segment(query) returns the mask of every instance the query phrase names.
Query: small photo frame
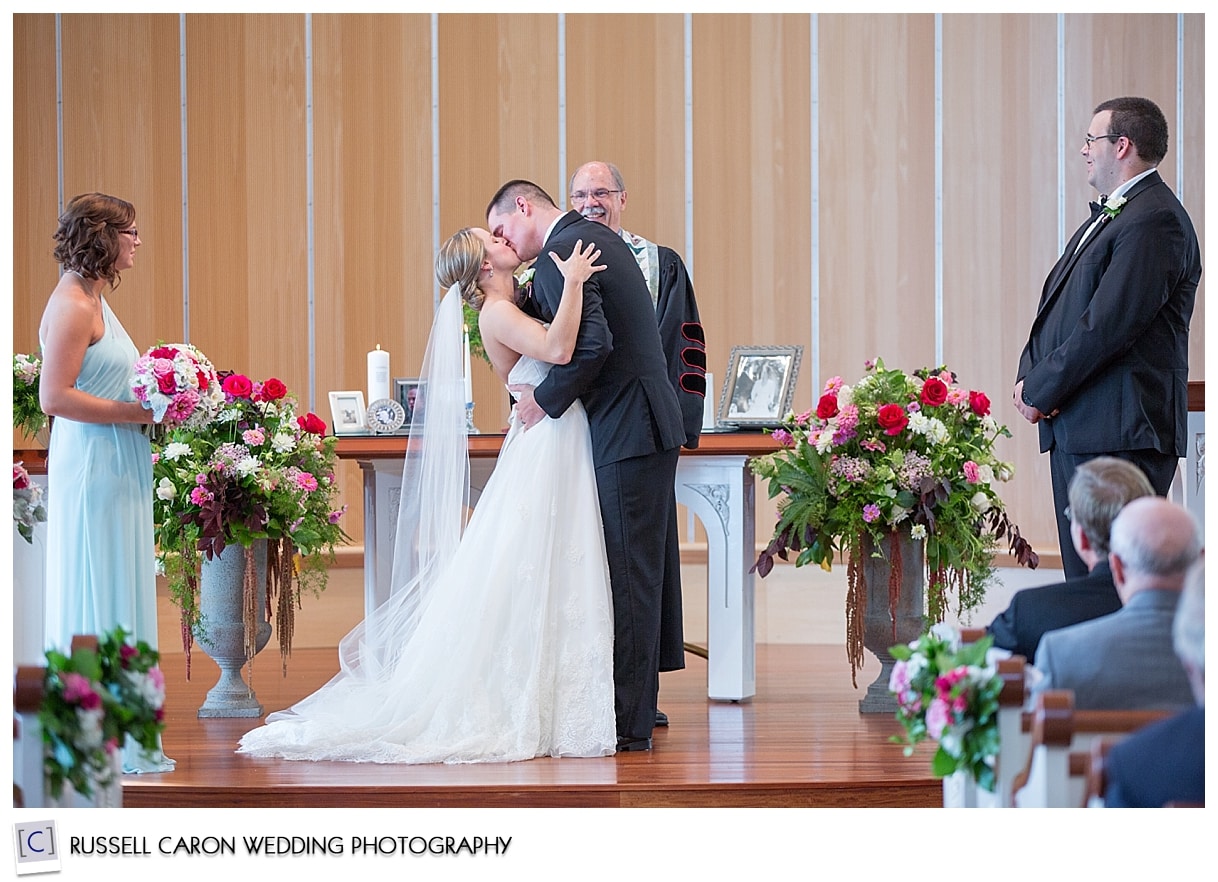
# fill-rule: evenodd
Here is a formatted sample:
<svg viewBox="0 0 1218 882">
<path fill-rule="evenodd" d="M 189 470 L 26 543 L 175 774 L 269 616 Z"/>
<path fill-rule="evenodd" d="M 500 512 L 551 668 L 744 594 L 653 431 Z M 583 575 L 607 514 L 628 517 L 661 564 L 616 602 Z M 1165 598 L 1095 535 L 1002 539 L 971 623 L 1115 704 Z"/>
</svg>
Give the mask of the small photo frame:
<svg viewBox="0 0 1218 882">
<path fill-rule="evenodd" d="M 366 434 L 368 430 L 366 424 L 365 405 L 363 391 L 329 391 L 329 400 L 331 409 L 333 430 L 335 435 L 352 434 Z"/>
<path fill-rule="evenodd" d="M 732 348 L 727 372 L 718 407 L 717 424 L 735 426 L 777 427 L 790 409 L 803 352 L 803 345 L 770 346 L 737 346 Z"/>
<path fill-rule="evenodd" d="M 395 400 L 402 406 L 406 414 L 404 429 L 412 424 L 416 411 L 421 405 L 423 384 L 419 378 L 393 378 L 393 392 Z"/>
</svg>

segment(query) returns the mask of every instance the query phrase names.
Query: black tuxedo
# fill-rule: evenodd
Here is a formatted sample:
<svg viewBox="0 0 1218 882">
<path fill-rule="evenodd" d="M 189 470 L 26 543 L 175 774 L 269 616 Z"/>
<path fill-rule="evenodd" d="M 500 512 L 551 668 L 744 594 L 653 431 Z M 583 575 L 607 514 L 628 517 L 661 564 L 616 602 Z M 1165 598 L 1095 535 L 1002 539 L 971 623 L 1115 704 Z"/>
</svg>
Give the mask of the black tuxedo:
<svg viewBox="0 0 1218 882">
<path fill-rule="evenodd" d="M 1059 413 L 1039 423 L 1041 452 L 1050 451 L 1061 550 L 1068 577 L 1086 573 L 1069 539 L 1069 521 L 1063 516 L 1069 480 L 1078 464 L 1101 454 L 1131 459 L 1146 471 L 1157 493 L 1166 495 L 1178 458 L 1185 455 L 1187 410 L 1188 332 L 1202 266 L 1197 238 L 1187 213 L 1157 172 L 1152 172 L 1125 193 L 1126 201 L 1115 218 L 1104 217 L 1076 251 L 1091 222 L 1090 218 L 1075 233 L 1045 283 L 1036 316 L 1019 363 L 1017 381 L 1022 380 L 1024 401 L 1046 414 Z"/>
<path fill-rule="evenodd" d="M 537 403 L 549 416 L 559 417 L 578 397 L 588 414 L 614 602 L 614 663 L 618 735 L 634 738 L 649 737 L 654 726 L 660 657 L 661 600 L 670 538 L 668 527 L 675 510 L 675 471 L 680 446 L 687 440 L 680 407 L 671 381 L 648 288 L 629 247 L 609 228 L 586 220 L 573 211 L 561 216 L 541 250 L 533 279 L 534 310 L 544 319 L 553 320 L 565 284 L 560 270 L 547 255 L 552 251 L 565 260 L 578 240 L 596 243 L 604 269 L 585 282 L 583 311 L 574 353 L 568 365 L 555 365 L 533 394 Z"/>
<path fill-rule="evenodd" d="M 1008 606 L 985 630 L 994 637 L 994 646 L 1010 650 L 1014 654 L 1022 656 L 1030 662 L 1034 660 L 1037 648 L 1044 633 L 1110 614 L 1121 609 L 1122 604 L 1116 591 L 1108 561 L 1103 559 L 1084 577 L 1069 579 L 1061 583 L 1021 590 L 1015 593 Z"/>
</svg>

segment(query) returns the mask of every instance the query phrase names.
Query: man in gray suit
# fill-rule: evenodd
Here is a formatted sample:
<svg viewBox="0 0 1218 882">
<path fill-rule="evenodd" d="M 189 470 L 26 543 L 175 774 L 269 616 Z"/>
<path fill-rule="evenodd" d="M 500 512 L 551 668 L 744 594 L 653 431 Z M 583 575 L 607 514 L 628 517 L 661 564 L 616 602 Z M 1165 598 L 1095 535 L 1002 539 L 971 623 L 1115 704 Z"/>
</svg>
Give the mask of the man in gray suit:
<svg viewBox="0 0 1218 882">
<path fill-rule="evenodd" d="M 1160 497 L 1141 497 L 1127 504 L 1112 522 L 1109 561 L 1122 608 L 1115 613 L 1045 634 L 1035 656 L 1035 667 L 1046 676 L 1042 688 L 1073 690 L 1076 709 L 1123 709 L 1134 710 L 1179 709 L 1192 705 L 1194 700 L 1188 677 L 1173 649 L 1172 624 L 1188 568 L 1198 559 L 1203 542 L 1196 522 L 1187 510 Z"/>
</svg>

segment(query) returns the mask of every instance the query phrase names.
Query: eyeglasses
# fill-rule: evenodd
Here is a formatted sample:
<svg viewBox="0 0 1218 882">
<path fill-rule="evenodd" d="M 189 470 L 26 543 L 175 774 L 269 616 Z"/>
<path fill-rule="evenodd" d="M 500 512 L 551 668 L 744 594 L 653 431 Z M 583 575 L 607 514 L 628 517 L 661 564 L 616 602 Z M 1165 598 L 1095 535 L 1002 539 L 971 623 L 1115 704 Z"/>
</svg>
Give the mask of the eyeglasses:
<svg viewBox="0 0 1218 882">
<path fill-rule="evenodd" d="M 130 229 L 122 230 L 117 231 L 121 234 L 128 235 L 134 238 L 139 238 L 139 231 L 135 227 Z"/>
<path fill-rule="evenodd" d="M 586 202 L 590 197 L 602 202 L 611 194 L 617 194 L 623 192 L 622 190 L 601 188 L 593 191 L 577 191 L 570 194 L 570 199 L 573 204 Z"/>
<path fill-rule="evenodd" d="M 1114 140 L 1126 136 L 1122 134 L 1105 134 L 1094 136 L 1086 133 L 1085 138 L 1086 147 L 1090 148 L 1096 140 L 1112 139 Z"/>
</svg>

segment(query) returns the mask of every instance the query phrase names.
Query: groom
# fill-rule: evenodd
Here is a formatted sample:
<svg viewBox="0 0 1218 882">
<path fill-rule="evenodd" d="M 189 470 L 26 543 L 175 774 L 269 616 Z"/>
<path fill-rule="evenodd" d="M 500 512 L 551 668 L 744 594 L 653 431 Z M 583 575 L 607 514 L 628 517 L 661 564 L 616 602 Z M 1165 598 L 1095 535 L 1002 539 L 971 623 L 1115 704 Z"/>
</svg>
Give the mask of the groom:
<svg viewBox="0 0 1218 882">
<path fill-rule="evenodd" d="M 686 439 L 679 402 L 671 384 L 647 285 L 627 244 L 604 227 L 586 220 L 575 211 L 561 212 L 542 188 L 526 180 L 513 180 L 503 185 L 488 204 L 487 219 L 491 234 L 504 239 L 523 263 L 551 251 L 566 260 L 577 241 L 594 242 L 601 251 L 599 262 L 607 268 L 585 281 L 583 312 L 574 354 L 568 364 L 554 366 L 542 385 L 511 387 L 518 400 L 516 414 L 527 428 L 546 416 L 559 417 L 578 397 L 588 415 L 613 596 L 615 706 L 619 751 L 650 749 L 656 711 L 659 665 L 661 604 L 670 521 L 676 506 L 674 484 L 679 449 Z M 547 321 L 554 318 L 565 282 L 556 264 L 549 259 L 537 261 L 528 311 Z"/>
</svg>

